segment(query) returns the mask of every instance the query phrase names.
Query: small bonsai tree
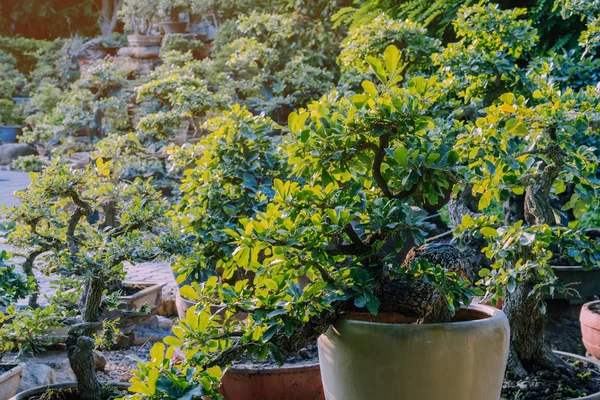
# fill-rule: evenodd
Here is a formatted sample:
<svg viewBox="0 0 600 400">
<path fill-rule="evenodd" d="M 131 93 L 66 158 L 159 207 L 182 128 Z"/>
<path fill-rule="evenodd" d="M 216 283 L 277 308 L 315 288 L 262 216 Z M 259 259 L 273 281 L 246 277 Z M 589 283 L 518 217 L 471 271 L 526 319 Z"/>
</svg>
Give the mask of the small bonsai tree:
<svg viewBox="0 0 600 400">
<path fill-rule="evenodd" d="M 95 343 L 91 336 L 105 324 L 103 296 L 117 289 L 124 276 L 124 262 L 153 261 L 167 254 L 171 236 L 167 232 L 168 223 L 165 204 L 149 182 L 139 179 L 129 182 L 116 182 L 110 163 L 98 159 L 94 165 L 82 170 L 74 170 L 57 161 L 46 167 L 40 175 L 34 175 L 29 188 L 17 195 L 22 204 L 7 211 L 7 217 L 17 222 L 16 230 L 9 235 L 9 243 L 22 250 L 25 257 L 23 269 L 32 280 L 34 263 L 39 258 L 43 258 L 45 272 L 73 278 L 80 282 L 81 290 L 77 307 L 77 318 L 66 321 L 71 324 L 67 341 L 69 361 L 77 379 L 78 396 L 82 399 L 100 400 L 101 386 L 94 372 L 92 354 Z M 3 334 L 10 335 L 10 326 L 3 326 Z M 12 319 L 18 327 L 19 318 L 19 312 Z M 93 219 L 95 214 L 102 215 Z"/>
<path fill-rule="evenodd" d="M 118 14 L 127 29 L 134 32 L 137 35 L 149 35 L 156 27 L 156 18 L 159 10 L 160 0 L 124 0 L 122 7 L 119 11 Z"/>
<path fill-rule="evenodd" d="M 190 2 L 183 0 L 159 0 L 159 9 L 163 18 L 166 18 L 167 21 L 178 22 L 180 17 L 180 13 L 184 12 L 189 13 L 191 6 Z"/>
</svg>

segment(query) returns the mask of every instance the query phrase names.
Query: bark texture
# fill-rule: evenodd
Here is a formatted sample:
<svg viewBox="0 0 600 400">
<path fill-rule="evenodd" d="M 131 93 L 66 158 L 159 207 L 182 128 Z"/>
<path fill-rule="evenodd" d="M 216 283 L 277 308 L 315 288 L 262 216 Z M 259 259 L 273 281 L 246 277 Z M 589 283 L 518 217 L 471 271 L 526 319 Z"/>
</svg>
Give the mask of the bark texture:
<svg viewBox="0 0 600 400">
<path fill-rule="evenodd" d="M 540 312 L 540 306 L 543 301 L 543 295 L 539 293 L 531 293 L 535 282 L 530 280 L 520 284 L 513 292 L 506 295 L 503 310 L 507 316 L 511 330 L 511 341 L 508 366 L 508 371 L 521 379 L 526 377 L 531 372 L 541 369 L 560 370 L 569 375 L 573 375 L 572 368 L 554 354 L 544 340 L 544 330 L 546 323 L 546 316 Z"/>
<path fill-rule="evenodd" d="M 564 167 L 564 156 L 559 146 L 553 143 L 547 147 L 544 153 L 552 162 L 546 166 L 542 172 L 526 178 L 527 187 L 525 191 L 524 208 L 524 213 L 525 221 L 530 225 L 540 225 L 545 224 L 552 225 L 556 225 L 556 218 L 550 200 L 550 191 L 554 182 Z"/>
<path fill-rule="evenodd" d="M 93 365 L 93 351 L 95 343 L 94 340 L 86 336 L 80 336 L 78 337 L 71 337 L 68 347 L 68 356 L 71 367 L 76 376 L 79 398 L 83 400 L 101 400 L 101 385 L 96 376 Z"/>
</svg>

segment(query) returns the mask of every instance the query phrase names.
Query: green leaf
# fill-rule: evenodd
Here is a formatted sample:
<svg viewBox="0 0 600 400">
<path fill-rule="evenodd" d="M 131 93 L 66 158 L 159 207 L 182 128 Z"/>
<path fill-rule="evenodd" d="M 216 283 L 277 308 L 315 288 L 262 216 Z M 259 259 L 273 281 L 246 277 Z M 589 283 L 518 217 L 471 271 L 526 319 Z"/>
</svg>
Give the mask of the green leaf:
<svg viewBox="0 0 600 400">
<path fill-rule="evenodd" d="M 358 308 L 364 308 L 367 303 L 367 299 L 362 295 L 358 295 L 354 300 L 354 305 Z"/>
<path fill-rule="evenodd" d="M 262 338 L 263 343 L 265 343 L 269 341 L 277 332 L 279 327 L 275 324 L 268 327 L 266 331 L 263 333 Z"/>
<path fill-rule="evenodd" d="M 368 81 L 364 80 L 361 85 L 365 91 L 367 93 L 371 96 L 375 98 L 378 94 L 377 90 L 375 86 L 372 82 Z"/>
<path fill-rule="evenodd" d="M 400 145 L 395 149 L 394 154 L 394 158 L 402 167 L 406 167 L 408 164 L 408 155 L 407 151 L 405 147 L 401 145 Z"/>
<path fill-rule="evenodd" d="M 185 298 L 187 298 L 193 301 L 196 301 L 200 300 L 200 296 L 198 294 L 193 288 L 194 287 L 188 286 L 186 285 L 180 289 L 180 295 Z"/>
<path fill-rule="evenodd" d="M 384 53 L 384 59 L 386 64 L 387 70 L 391 73 L 395 72 L 398 66 L 400 59 L 400 53 L 397 47 L 393 45 L 389 45 L 386 49 Z"/>
<path fill-rule="evenodd" d="M 490 270 L 486 268 L 482 268 L 478 273 L 479 276 L 483 278 L 484 277 L 489 276 L 491 272 Z"/>
<path fill-rule="evenodd" d="M 483 235 L 483 236 L 488 237 L 494 238 L 499 236 L 497 230 L 493 228 L 489 227 L 484 227 L 480 229 L 480 230 Z"/>
<path fill-rule="evenodd" d="M 370 56 L 366 60 L 368 64 L 369 64 L 371 69 L 376 75 L 382 83 L 386 84 L 387 82 L 387 76 L 388 76 L 380 60 L 374 57 Z"/>
<path fill-rule="evenodd" d="M 515 98 L 514 94 L 510 93 L 505 93 L 499 97 L 499 100 L 506 104 L 508 104 L 510 105 L 514 103 Z"/>
</svg>

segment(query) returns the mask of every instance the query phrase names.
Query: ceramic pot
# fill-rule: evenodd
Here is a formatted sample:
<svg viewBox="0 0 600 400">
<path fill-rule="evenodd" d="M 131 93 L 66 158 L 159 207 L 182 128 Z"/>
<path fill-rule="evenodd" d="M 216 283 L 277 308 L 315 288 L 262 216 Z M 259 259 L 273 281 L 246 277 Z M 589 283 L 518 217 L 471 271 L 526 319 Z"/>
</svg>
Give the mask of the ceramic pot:
<svg viewBox="0 0 600 400">
<path fill-rule="evenodd" d="M 326 400 L 412 400 L 416 399 L 439 400 L 499 400 L 509 349 L 509 326 L 505 314 L 498 309 L 482 305 L 472 305 L 466 310 L 459 310 L 453 322 L 433 324 L 394 323 L 389 314 L 376 317 L 362 315 L 352 319 L 348 317 L 342 318 L 318 339 L 319 356 Z"/>
<path fill-rule="evenodd" d="M 17 143 L 17 137 L 20 133 L 22 128 L 19 126 L 0 126 L 0 142 L 3 143 Z"/>
</svg>

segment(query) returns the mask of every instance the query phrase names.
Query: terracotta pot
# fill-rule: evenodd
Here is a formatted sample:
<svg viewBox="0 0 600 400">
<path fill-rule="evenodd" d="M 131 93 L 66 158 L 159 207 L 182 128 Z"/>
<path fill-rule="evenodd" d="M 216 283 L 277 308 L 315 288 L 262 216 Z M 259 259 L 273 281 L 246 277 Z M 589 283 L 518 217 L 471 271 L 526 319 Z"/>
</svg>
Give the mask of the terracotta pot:
<svg viewBox="0 0 600 400">
<path fill-rule="evenodd" d="M 0 363 L 0 385 L 0 400 L 4 400 L 10 398 L 16 394 L 21 381 L 22 372 L 25 366 L 24 364 L 4 364 Z"/>
<path fill-rule="evenodd" d="M 179 319 L 184 319 L 186 315 L 187 310 L 196 304 L 195 302 L 185 299 L 181 296 L 179 292 L 177 292 L 176 295 L 176 304 L 177 312 Z"/>
<path fill-rule="evenodd" d="M 593 364 L 600 368 L 600 362 L 591 358 L 578 355 L 561 351 L 553 350 L 554 353 L 561 356 L 571 358 L 575 360 L 583 361 L 589 363 Z M 600 392 L 583 397 L 574 398 L 569 400 L 600 400 Z"/>
<path fill-rule="evenodd" d="M 583 343 L 588 353 L 595 358 L 600 359 L 600 314 L 594 312 L 590 310 L 590 306 L 595 305 L 600 305 L 600 301 L 587 302 L 582 306 L 579 319 L 580 321 Z"/>
<path fill-rule="evenodd" d="M 567 285 L 579 293 L 580 297 L 574 297 L 572 296 L 566 297 L 564 293 L 555 293 L 553 297 L 549 297 L 549 299 L 567 299 L 570 304 L 582 304 L 593 299 L 595 296 L 600 295 L 600 268 L 594 267 L 595 268 L 586 269 L 582 266 L 552 266 L 553 271 L 561 283 Z"/>
<path fill-rule="evenodd" d="M 128 42 L 131 47 L 147 47 L 160 46 L 162 38 L 158 35 L 128 35 L 127 38 Z"/>
<path fill-rule="evenodd" d="M 285 366 L 281 368 L 251 369 L 232 367 L 225 374 L 222 380 L 221 392 L 225 400 L 324 400 L 319 363 L 301 366 Z"/>
<path fill-rule="evenodd" d="M 9 399 L 10 400 L 27 400 L 34 396 L 38 396 L 44 393 L 49 390 L 72 388 L 77 386 L 77 382 L 66 382 L 62 383 L 54 384 L 33 388 L 22 392 Z M 128 389 L 131 385 L 130 383 L 118 382 L 110 382 L 112 386 L 123 389 Z"/>
<path fill-rule="evenodd" d="M 462 310 L 457 313 L 456 322 L 440 324 L 425 324 L 389 323 L 343 318 L 318 339 L 319 355 L 326 400 L 412 400 L 416 399 L 439 400 L 499 400 L 508 355 L 509 341 L 509 326 L 505 313 L 494 308 L 481 305 L 471 305 L 468 310 Z M 371 318 L 385 321 L 385 315 Z"/>
<path fill-rule="evenodd" d="M 187 26 L 187 22 L 161 22 L 160 25 L 161 28 L 165 34 L 178 34 L 185 33 L 186 28 Z"/>
</svg>

